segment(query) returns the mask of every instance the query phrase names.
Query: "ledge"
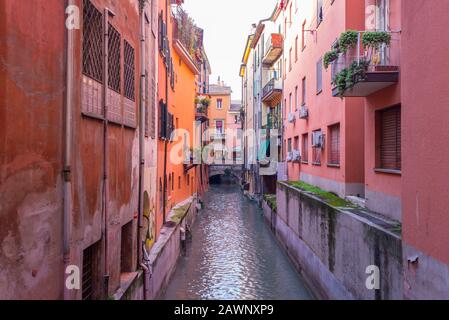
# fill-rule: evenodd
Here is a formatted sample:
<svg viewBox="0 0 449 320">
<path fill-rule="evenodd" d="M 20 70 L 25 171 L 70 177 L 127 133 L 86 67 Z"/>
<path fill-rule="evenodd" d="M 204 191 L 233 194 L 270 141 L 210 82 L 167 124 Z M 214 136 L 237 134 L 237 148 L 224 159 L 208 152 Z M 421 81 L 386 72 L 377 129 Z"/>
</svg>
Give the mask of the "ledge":
<svg viewBox="0 0 449 320">
<path fill-rule="evenodd" d="M 346 214 L 357 219 L 359 221 L 391 235 L 398 239 L 401 239 L 402 224 L 398 221 L 389 218 L 374 212 L 358 207 L 354 204 L 349 202 L 330 193 L 308 184 L 302 183 L 310 190 L 306 190 L 300 187 L 301 182 L 298 182 L 299 186 L 292 185 L 292 182 L 285 181 L 281 182 L 278 182 L 278 185 L 291 189 L 307 197 L 315 200 L 335 210 L 340 213 Z"/>
<path fill-rule="evenodd" d="M 339 169 L 341 168 L 340 164 L 327 164 L 327 167 Z"/>
<path fill-rule="evenodd" d="M 380 168 L 376 168 L 373 170 L 377 173 L 384 174 L 389 174 L 401 176 L 402 175 L 402 171 L 400 170 L 384 169 Z"/>
</svg>

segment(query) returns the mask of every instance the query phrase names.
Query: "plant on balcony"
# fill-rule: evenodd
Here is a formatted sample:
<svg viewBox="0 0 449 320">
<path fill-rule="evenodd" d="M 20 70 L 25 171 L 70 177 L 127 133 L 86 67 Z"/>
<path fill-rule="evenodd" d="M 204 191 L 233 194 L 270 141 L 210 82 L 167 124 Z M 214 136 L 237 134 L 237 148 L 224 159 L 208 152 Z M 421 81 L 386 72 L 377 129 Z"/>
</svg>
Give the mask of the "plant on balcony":
<svg viewBox="0 0 449 320">
<path fill-rule="evenodd" d="M 200 103 L 206 108 L 209 107 L 209 106 L 211 102 L 212 101 L 208 98 L 203 98 Z"/>
<path fill-rule="evenodd" d="M 348 31 L 344 32 L 340 35 L 339 42 L 339 48 L 340 52 L 345 53 L 349 49 L 356 47 L 358 40 L 358 32 L 353 30 L 346 30 Z"/>
<path fill-rule="evenodd" d="M 334 49 L 334 50 L 329 51 L 324 54 L 323 59 L 323 66 L 326 68 L 324 69 L 328 69 L 330 63 L 338 59 L 338 51 Z"/>
<path fill-rule="evenodd" d="M 352 88 L 354 84 L 361 80 L 365 78 L 366 71 L 368 70 L 369 63 L 366 59 L 361 59 L 360 62 L 355 61 L 351 63 L 349 67 L 342 70 L 334 77 L 333 83 L 338 90 L 338 97 L 343 98 L 345 91 Z"/>
<path fill-rule="evenodd" d="M 382 44 L 389 46 L 391 42 L 391 34 L 387 32 L 383 31 L 379 32 L 366 32 L 363 34 L 362 41 L 364 48 L 370 48 L 378 50 Z"/>
</svg>

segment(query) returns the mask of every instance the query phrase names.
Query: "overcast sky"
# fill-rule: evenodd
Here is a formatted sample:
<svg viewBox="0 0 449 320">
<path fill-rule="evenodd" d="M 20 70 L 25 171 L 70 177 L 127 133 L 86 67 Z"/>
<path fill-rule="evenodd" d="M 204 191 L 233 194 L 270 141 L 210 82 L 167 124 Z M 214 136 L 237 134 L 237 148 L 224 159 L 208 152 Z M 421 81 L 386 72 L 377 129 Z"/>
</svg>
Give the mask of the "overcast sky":
<svg viewBox="0 0 449 320">
<path fill-rule="evenodd" d="M 239 76 L 239 70 L 247 37 L 251 29 L 251 24 L 270 16 L 274 9 L 277 0 L 185 0 L 184 7 L 195 21 L 197 25 L 205 30 L 205 49 L 211 64 L 212 72 L 211 83 L 216 83 L 218 76 L 228 85 L 232 86 L 233 94 L 232 99 L 241 100 L 241 80 Z"/>
</svg>

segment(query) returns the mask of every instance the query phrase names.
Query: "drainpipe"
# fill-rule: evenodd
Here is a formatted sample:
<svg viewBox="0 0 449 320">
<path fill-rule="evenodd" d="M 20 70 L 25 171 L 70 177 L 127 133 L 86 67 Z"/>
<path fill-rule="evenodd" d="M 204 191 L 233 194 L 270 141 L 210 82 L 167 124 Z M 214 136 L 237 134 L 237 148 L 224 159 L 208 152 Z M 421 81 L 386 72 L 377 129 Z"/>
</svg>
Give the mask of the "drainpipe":
<svg viewBox="0 0 449 320">
<path fill-rule="evenodd" d="M 104 255 L 104 296 L 107 298 L 109 294 L 109 280 L 108 249 L 108 215 L 109 193 L 109 179 L 108 174 L 109 170 L 108 155 L 109 150 L 108 139 L 108 108 L 107 101 L 108 79 L 108 46 L 109 38 L 108 31 L 109 27 L 108 22 L 108 17 L 110 13 L 109 9 L 104 9 L 104 43 L 103 72 L 104 70 L 103 79 L 103 95 L 104 119 L 103 123 L 104 127 L 104 135 L 103 139 L 104 145 L 104 163 L 103 208 L 103 219 Z"/>
<path fill-rule="evenodd" d="M 63 186 L 63 249 L 64 271 L 64 300 L 68 300 L 71 298 L 70 291 L 65 284 L 65 272 L 70 264 L 70 252 L 71 230 L 72 193 L 71 176 L 72 130 L 73 91 L 74 63 L 74 31 L 67 28 L 66 39 L 66 92 L 64 108 L 65 117 L 64 120 L 64 126 L 65 130 L 64 135 Z M 66 7 L 73 5 L 73 0 L 66 0 Z"/>
<path fill-rule="evenodd" d="M 140 99 L 139 118 L 140 122 L 139 127 L 139 177 L 139 204 L 137 236 L 137 265 L 141 264 L 142 249 L 141 242 L 141 231 L 143 227 L 142 223 L 144 195 L 144 181 L 145 159 L 145 140 L 144 142 L 145 119 L 144 115 L 145 111 L 145 96 L 144 94 L 146 77 L 146 73 L 145 44 L 146 46 L 145 37 L 145 15 L 144 17 L 146 1 L 141 1 L 140 16 L 140 31 L 141 35 L 140 44 L 140 63 L 141 67 L 140 90 Z"/>
<path fill-rule="evenodd" d="M 163 224 L 167 223 L 166 222 L 166 211 L 167 189 L 167 161 L 168 145 L 168 141 L 167 137 L 165 137 L 164 144 L 164 168 L 163 173 L 164 171 L 163 182 L 163 204 L 162 202 L 163 210 Z M 168 70 L 166 67 L 165 82 L 165 90 L 166 100 L 165 117 L 166 121 L 165 126 L 167 125 L 168 114 L 169 96 L 169 91 L 168 87 L 169 85 L 168 74 Z M 169 18 L 168 11 L 169 6 L 168 4 L 168 0 L 165 0 L 165 18 L 167 26 L 167 38 L 168 36 L 168 16 Z M 165 136 L 168 131 L 165 129 Z M 167 64 L 171 62 L 168 61 Z M 170 47 L 167 48 L 170 50 Z"/>
</svg>

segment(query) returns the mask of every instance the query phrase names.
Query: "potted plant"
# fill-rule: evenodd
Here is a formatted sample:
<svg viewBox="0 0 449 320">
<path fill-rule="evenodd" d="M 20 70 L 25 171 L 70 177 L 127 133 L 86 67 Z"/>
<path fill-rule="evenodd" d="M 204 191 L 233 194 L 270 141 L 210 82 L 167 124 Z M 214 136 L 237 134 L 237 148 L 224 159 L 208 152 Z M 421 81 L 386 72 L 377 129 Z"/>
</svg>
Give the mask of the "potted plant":
<svg viewBox="0 0 449 320">
<path fill-rule="evenodd" d="M 348 31 L 344 32 L 340 35 L 339 42 L 339 48 L 340 52 L 345 53 L 350 49 L 356 47 L 358 40 L 358 32 L 353 30 L 346 30 Z"/>
<path fill-rule="evenodd" d="M 323 57 L 323 66 L 326 68 L 324 69 L 328 69 L 330 63 L 338 59 L 338 51 L 334 49 L 328 52 L 327 51 Z"/>
</svg>

